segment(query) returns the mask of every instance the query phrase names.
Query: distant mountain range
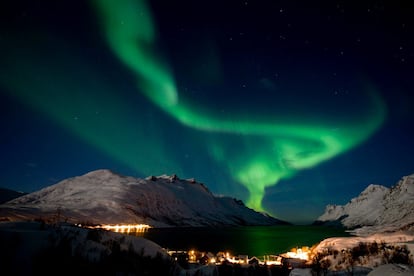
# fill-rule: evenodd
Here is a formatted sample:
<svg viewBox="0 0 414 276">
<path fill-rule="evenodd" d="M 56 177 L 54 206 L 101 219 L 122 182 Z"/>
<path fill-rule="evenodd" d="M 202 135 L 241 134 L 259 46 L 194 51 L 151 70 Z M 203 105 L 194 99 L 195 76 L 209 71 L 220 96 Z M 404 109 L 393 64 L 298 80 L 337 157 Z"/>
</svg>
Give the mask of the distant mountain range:
<svg viewBox="0 0 414 276">
<path fill-rule="evenodd" d="M 11 200 L 21 196 L 25 195 L 26 193 L 16 191 L 4 188 L 0 188 L 0 204 L 4 203 Z"/>
<path fill-rule="evenodd" d="M 0 220 L 7 221 L 42 219 L 57 219 L 76 223 L 107 224 L 121 224 L 142 223 L 157 227 L 194 226 L 228 226 L 251 225 L 267 225 L 288 224 L 266 214 L 257 212 L 245 206 L 242 201 L 228 197 L 218 197 L 213 195 L 204 184 L 199 183 L 192 179 L 183 180 L 174 175 L 170 176 L 164 175 L 157 177 L 153 176 L 143 179 L 119 175 L 109 170 L 97 170 L 78 177 L 69 178 L 58 183 L 40 190 L 17 198 L 0 205 Z"/>
<path fill-rule="evenodd" d="M 347 228 L 352 229 L 363 227 L 370 227 L 377 231 L 414 230 L 414 174 L 403 177 L 394 187 L 389 188 L 379 185 L 369 185 L 358 197 L 354 198 L 345 205 L 328 205 L 324 213 L 317 219 L 316 224 L 326 224 L 324 225 L 334 224 L 341 225 Z"/>
</svg>

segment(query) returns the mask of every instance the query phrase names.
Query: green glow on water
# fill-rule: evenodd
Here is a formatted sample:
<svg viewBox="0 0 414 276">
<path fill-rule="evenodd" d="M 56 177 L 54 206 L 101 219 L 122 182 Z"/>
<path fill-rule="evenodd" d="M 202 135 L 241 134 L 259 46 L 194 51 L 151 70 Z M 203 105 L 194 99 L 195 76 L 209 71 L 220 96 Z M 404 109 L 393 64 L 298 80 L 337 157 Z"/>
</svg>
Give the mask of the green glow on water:
<svg viewBox="0 0 414 276">
<path fill-rule="evenodd" d="M 346 237 L 350 235 L 342 229 L 330 227 L 318 226 L 306 226 L 283 225 L 279 226 L 259 226 L 228 228 L 194 228 L 176 229 L 172 228 L 168 229 L 158 229 L 154 228 L 145 233 L 144 237 L 149 239 L 166 248 L 175 249 L 197 249 L 201 251 L 209 251 L 214 253 L 226 251 L 230 251 L 233 255 L 244 254 L 249 255 L 249 257 L 256 256 L 261 258 L 265 255 L 280 254 L 289 251 L 293 248 L 305 246 L 312 246 L 327 238 L 334 237 Z"/>
</svg>

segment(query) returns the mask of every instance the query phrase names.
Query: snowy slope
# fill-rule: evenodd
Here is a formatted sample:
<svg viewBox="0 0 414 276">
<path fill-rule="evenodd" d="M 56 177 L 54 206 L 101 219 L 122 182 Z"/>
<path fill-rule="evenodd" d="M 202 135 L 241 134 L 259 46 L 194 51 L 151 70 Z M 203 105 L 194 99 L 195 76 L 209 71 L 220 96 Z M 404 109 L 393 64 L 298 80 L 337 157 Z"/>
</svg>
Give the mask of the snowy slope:
<svg viewBox="0 0 414 276">
<path fill-rule="evenodd" d="M 322 253 L 325 264 L 329 264 L 329 269 L 332 273 L 327 275 L 366 275 L 369 273 L 360 274 L 356 273 L 355 268 L 360 268 L 360 271 L 366 271 L 371 270 L 376 272 L 371 275 L 397 275 L 386 267 L 389 265 L 401 267 L 400 271 L 412 272 L 414 268 L 406 265 L 398 264 L 399 261 L 406 264 L 410 262 L 408 258 L 412 258 L 412 254 L 414 247 L 414 234 L 401 231 L 397 231 L 392 233 L 377 233 L 367 236 L 334 237 L 323 240 L 319 244 L 312 248 L 311 256 L 315 256 Z M 366 249 L 364 249 L 364 245 L 368 245 Z M 394 257 L 399 255 L 399 259 Z M 354 274 L 350 273 L 351 269 Z"/>
<path fill-rule="evenodd" d="M 232 225 L 268 225 L 284 223 L 278 220 L 254 211 L 235 199 L 224 197 L 215 197 L 204 185 L 193 180 L 182 180 L 174 176 L 149 177 L 145 179 L 136 178 L 119 175 L 108 170 L 97 170 L 78 177 L 70 178 L 36 192 L 20 197 L 0 206 L 0 218 L 12 220 L 32 219 L 41 217 L 65 219 L 71 222 L 85 222 L 101 224 L 134 223 L 143 223 L 158 227 L 181 226 L 209 226 Z"/>
<path fill-rule="evenodd" d="M 410 276 L 414 275 L 414 268 L 406 265 L 398 264 L 385 264 L 387 265 L 383 265 L 376 268 L 367 275 L 370 276 L 383 276 L 385 275 L 390 276 Z"/>
<path fill-rule="evenodd" d="M 159 256 L 168 261 L 169 257 L 163 248 L 153 242 L 142 237 L 121 234 L 108 231 L 87 229 L 64 224 L 60 225 L 47 225 L 36 222 L 0 222 L 0 241 L 2 245 L 0 256 L 2 261 L 1 266 L 2 275 L 86 275 L 85 269 L 101 268 L 105 262 L 113 265 L 119 262 L 127 270 L 133 270 L 131 263 L 132 258 L 114 259 L 113 255 L 117 253 L 122 256 L 127 254 L 140 258 L 155 258 Z M 108 275 L 131 275 L 106 271 Z M 98 275 L 92 270 L 90 275 Z"/>
<path fill-rule="evenodd" d="M 403 177 L 394 187 L 390 188 L 378 185 L 370 185 L 357 197 L 353 199 L 344 206 L 336 205 L 328 205 L 324 213 L 317 219 L 317 223 L 327 223 L 338 222 L 348 228 L 355 228 L 365 226 L 372 226 L 378 229 L 382 228 L 387 230 L 406 229 L 414 226 L 414 174 L 412 175 Z"/>
</svg>

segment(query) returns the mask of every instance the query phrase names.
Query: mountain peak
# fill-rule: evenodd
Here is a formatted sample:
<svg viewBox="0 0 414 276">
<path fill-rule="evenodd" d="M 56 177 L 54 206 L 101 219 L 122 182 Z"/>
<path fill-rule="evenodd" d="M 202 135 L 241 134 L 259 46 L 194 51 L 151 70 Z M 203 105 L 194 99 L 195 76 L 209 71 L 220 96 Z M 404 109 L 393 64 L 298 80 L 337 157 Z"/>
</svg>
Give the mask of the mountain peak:
<svg viewBox="0 0 414 276">
<path fill-rule="evenodd" d="M 366 195 L 378 192 L 382 192 L 390 190 L 386 187 L 381 185 L 374 184 L 370 184 L 360 195 Z"/>
<path fill-rule="evenodd" d="M 107 169 L 99 169 L 87 173 L 82 176 L 90 177 L 103 178 L 107 178 L 115 176 L 121 176 L 121 175 L 111 170 Z"/>
<path fill-rule="evenodd" d="M 399 186 L 401 190 L 407 193 L 413 194 L 414 196 L 414 174 L 411 174 L 413 175 L 405 176 L 401 179 L 397 185 L 398 186 Z"/>
</svg>

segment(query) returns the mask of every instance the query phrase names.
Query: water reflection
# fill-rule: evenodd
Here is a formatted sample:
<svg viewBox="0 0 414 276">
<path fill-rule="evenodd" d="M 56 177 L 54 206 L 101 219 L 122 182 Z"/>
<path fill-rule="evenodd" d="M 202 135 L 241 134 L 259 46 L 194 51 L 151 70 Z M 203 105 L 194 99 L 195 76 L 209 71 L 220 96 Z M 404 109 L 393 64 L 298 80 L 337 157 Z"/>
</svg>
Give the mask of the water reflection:
<svg viewBox="0 0 414 276">
<path fill-rule="evenodd" d="M 200 250 L 213 252 L 228 251 L 234 254 L 248 254 L 252 256 L 259 256 L 284 253 L 289 251 L 293 248 L 305 246 L 311 246 L 328 237 L 338 237 L 350 235 L 342 229 L 318 226 L 253 226 L 251 227 L 217 228 L 150 228 L 142 236 L 157 243 L 164 248 L 178 250 L 187 250 L 194 248 Z"/>
</svg>

